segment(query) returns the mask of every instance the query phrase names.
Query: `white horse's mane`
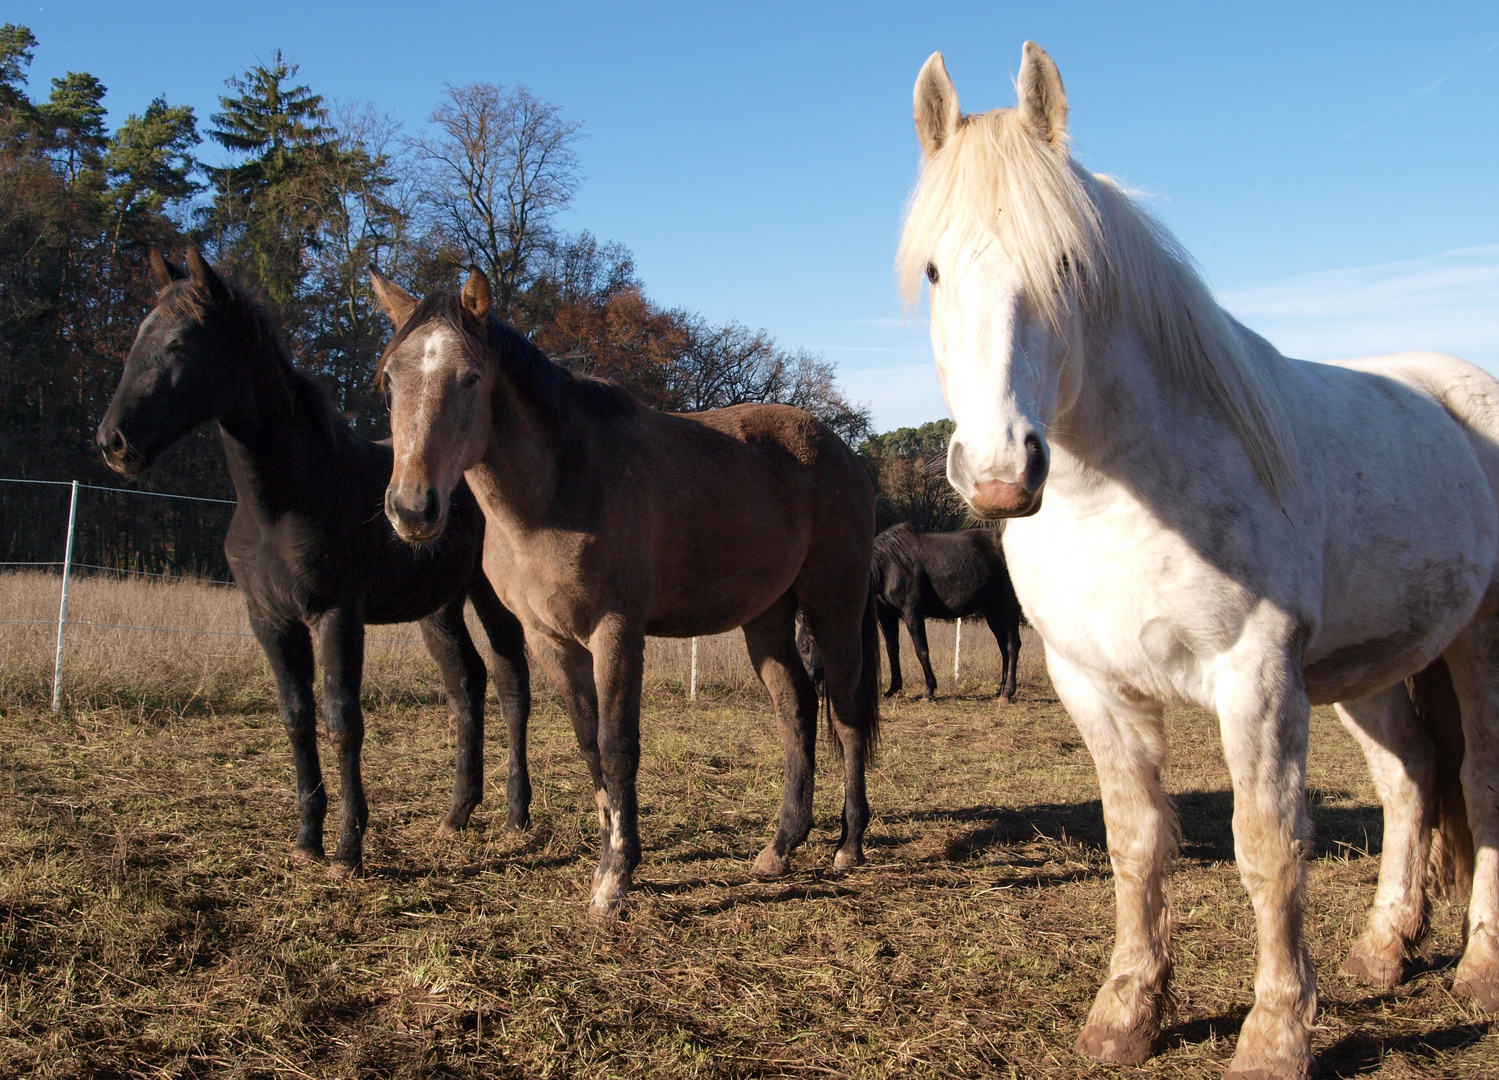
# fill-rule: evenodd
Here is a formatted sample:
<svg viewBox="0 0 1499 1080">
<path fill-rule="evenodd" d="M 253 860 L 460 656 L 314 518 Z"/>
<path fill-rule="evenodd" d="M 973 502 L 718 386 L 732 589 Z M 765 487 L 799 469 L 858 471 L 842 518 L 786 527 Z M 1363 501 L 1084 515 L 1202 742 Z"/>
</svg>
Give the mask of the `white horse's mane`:
<svg viewBox="0 0 1499 1080">
<path fill-rule="evenodd" d="M 1029 304 L 1060 329 L 1074 313 L 1080 313 L 1088 330 L 1098 330 L 1123 309 L 1135 317 L 1164 383 L 1208 404 L 1228 423 L 1273 499 L 1284 505 L 1283 495 L 1298 488 L 1295 445 L 1272 373 L 1273 348 L 1232 319 L 1215 301 L 1187 255 L 1173 236 L 1110 177 L 1086 173 L 1064 152 L 1057 152 L 1032 133 L 1015 108 L 965 117 L 941 148 L 927 159 L 910 198 L 897 260 L 898 279 L 906 304 L 915 305 L 937 239 L 954 224 L 970 236 L 993 236 L 1019 265 Z"/>
</svg>

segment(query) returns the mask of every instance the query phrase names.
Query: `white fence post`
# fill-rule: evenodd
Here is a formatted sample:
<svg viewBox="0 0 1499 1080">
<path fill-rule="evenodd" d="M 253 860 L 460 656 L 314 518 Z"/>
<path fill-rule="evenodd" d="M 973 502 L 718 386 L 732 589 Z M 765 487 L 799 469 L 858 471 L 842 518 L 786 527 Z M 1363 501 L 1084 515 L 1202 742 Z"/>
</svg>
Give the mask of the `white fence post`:
<svg viewBox="0 0 1499 1080">
<path fill-rule="evenodd" d="M 691 650 L 689 696 L 690 700 L 695 701 L 697 697 L 698 673 L 698 659 L 699 653 L 698 638 L 694 636 L 691 640 Z"/>
<path fill-rule="evenodd" d="M 953 674 L 953 679 L 955 684 L 958 682 L 960 673 L 960 665 L 961 645 L 962 635 L 961 631 L 962 625 L 962 618 L 960 617 L 955 620 L 955 640 Z"/>
<path fill-rule="evenodd" d="M 59 712 L 61 705 L 61 686 L 66 614 L 74 537 L 79 484 L 75 479 L 71 486 L 71 495 L 61 592 L 52 700 L 52 712 Z"/>
</svg>

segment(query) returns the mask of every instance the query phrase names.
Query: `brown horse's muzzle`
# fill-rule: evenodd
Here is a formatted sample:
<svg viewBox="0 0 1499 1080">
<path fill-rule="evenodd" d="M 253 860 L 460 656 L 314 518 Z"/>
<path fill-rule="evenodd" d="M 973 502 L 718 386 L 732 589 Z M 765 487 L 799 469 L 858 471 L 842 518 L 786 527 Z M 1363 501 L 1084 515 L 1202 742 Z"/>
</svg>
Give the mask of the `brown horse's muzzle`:
<svg viewBox="0 0 1499 1080">
<path fill-rule="evenodd" d="M 433 540 L 443 532 L 446 522 L 446 500 L 442 499 L 433 485 L 425 484 L 405 490 L 392 483 L 387 488 L 385 503 L 386 515 L 397 534 L 406 542 L 417 543 Z"/>
</svg>

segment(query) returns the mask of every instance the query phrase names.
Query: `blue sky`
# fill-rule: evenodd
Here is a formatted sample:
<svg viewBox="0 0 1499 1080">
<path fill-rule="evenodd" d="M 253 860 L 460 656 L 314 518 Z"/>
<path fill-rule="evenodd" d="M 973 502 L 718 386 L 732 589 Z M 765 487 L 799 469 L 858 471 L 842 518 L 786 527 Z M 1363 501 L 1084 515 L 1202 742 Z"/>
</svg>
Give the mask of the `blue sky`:
<svg viewBox="0 0 1499 1080">
<path fill-rule="evenodd" d="M 823 351 L 854 398 L 871 403 L 879 429 L 945 416 L 921 318 L 901 311 L 891 271 L 902 206 L 920 160 L 910 120 L 910 86 L 928 53 L 942 49 L 966 112 L 1013 104 L 1012 80 L 1025 38 L 1042 44 L 1058 62 L 1069 94 L 1074 150 L 1085 164 L 1138 188 L 1194 255 L 1227 306 L 1289 354 L 1321 359 L 1414 347 L 1451 350 L 1499 371 L 1499 5 L 1061 3 L 752 5 L 259 2 L 175 4 L 116 2 L 9 4 L 0 19 L 28 24 L 40 41 L 32 71 L 32 93 L 44 97 L 50 76 L 86 69 L 105 82 L 115 123 L 163 92 L 172 103 L 193 103 L 205 125 L 227 77 L 283 48 L 315 90 L 336 101 L 369 101 L 417 129 L 449 83 L 522 83 L 584 123 L 584 184 L 562 225 L 628 244 L 654 300 L 770 329 L 784 345 Z"/>
</svg>

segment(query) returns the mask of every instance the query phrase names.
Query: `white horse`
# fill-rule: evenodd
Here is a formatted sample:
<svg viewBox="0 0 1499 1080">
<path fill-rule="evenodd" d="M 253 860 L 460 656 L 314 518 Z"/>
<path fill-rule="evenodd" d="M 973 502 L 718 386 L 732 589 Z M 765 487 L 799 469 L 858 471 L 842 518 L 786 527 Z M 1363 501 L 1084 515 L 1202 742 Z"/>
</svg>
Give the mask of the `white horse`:
<svg viewBox="0 0 1499 1080">
<path fill-rule="evenodd" d="M 1384 985 L 1401 978 L 1406 950 L 1423 932 L 1432 852 L 1463 866 L 1472 883 L 1466 943 L 1453 988 L 1491 1011 L 1499 1007 L 1499 711 L 1499 381 L 1458 358 L 1418 352 L 1332 365 L 1290 361 L 1219 308 L 1174 240 L 1113 181 L 1078 168 L 1066 147 L 1066 97 L 1054 62 L 1027 42 L 1018 79 L 1019 108 L 963 117 L 940 53 L 926 61 L 915 86 L 915 118 L 925 165 L 908 207 L 898 269 L 909 302 L 929 279 L 932 346 L 946 399 L 956 421 L 947 478 L 981 518 L 1013 517 L 1003 540 L 1018 595 L 1045 644 L 1050 676 L 1098 766 L 1117 900 L 1117 935 L 1110 971 L 1076 1047 L 1103 1060 L 1136 1064 L 1154 1052 L 1171 969 L 1166 869 L 1173 850 L 1174 820 L 1161 786 L 1164 704 L 1190 704 L 1216 713 L 1233 784 L 1235 856 L 1256 913 L 1259 947 L 1255 1005 L 1242 1026 L 1230 1076 L 1307 1076 L 1317 991 L 1303 936 L 1302 890 L 1308 843 L 1304 790 L 1310 704 L 1332 702 L 1365 752 L 1385 809 L 1385 846 L 1376 901 L 1344 972 Z M 1442 750 L 1440 705 L 1419 713 L 1403 680 L 1426 669 L 1415 685 L 1456 692 L 1467 749 Z M 1461 799 L 1442 799 L 1438 782 L 1461 762 Z"/>
</svg>

